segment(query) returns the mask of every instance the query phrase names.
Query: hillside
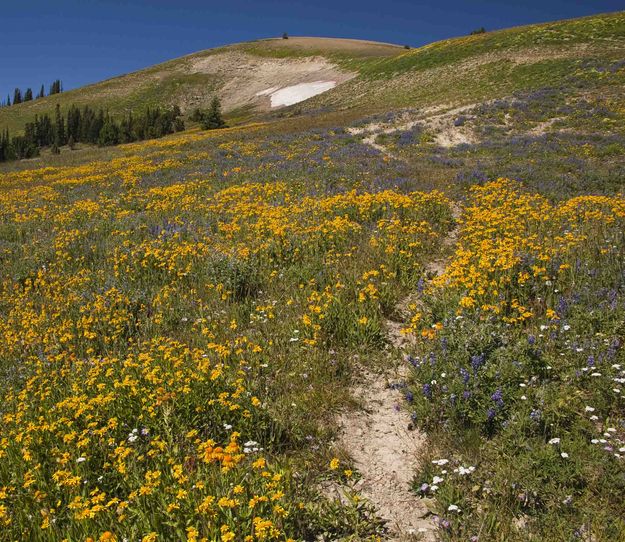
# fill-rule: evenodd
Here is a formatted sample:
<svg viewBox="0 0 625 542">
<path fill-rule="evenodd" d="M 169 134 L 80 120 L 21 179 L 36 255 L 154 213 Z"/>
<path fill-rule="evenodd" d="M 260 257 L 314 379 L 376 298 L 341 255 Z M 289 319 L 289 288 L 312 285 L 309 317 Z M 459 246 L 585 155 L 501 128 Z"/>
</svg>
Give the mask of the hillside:
<svg viewBox="0 0 625 542">
<path fill-rule="evenodd" d="M 398 54 L 403 50 L 399 46 L 356 40 L 324 38 L 293 37 L 288 39 L 267 39 L 203 51 L 135 72 L 57 95 L 0 109 L 0 125 L 14 131 L 20 129 L 37 114 L 52 113 L 57 102 L 64 108 L 72 104 L 106 108 L 113 114 L 142 111 L 148 106 L 179 105 L 185 113 L 196 107 L 206 107 L 215 93 L 222 98 L 225 111 L 232 114 L 247 113 L 246 118 L 272 109 L 268 90 L 321 81 L 332 82 L 338 85 L 356 76 L 361 67 Z"/>
<path fill-rule="evenodd" d="M 0 165 L 0 540 L 65 541 L 388 542 L 613 542 L 625 538 L 625 53 L 625 12 L 517 28 L 447 40 L 414 50 L 378 43 L 320 38 L 264 40 L 207 51 L 55 97 L 68 103 L 105 104 L 117 112 L 184 96 L 190 109 L 218 92 L 231 116 L 228 129 L 202 130 L 196 127 L 164 137 L 108 147 L 86 145 Z M 16 127 L 54 100 L 47 99 L 0 111 Z M 326 91 L 293 105 L 280 105 L 313 89 Z"/>
<path fill-rule="evenodd" d="M 272 107 L 271 93 L 282 88 L 321 82 L 333 83 L 336 87 L 293 108 L 291 114 L 303 112 L 316 113 L 349 109 L 371 111 L 402 107 L 419 107 L 466 104 L 506 95 L 518 90 L 527 90 L 569 83 L 572 77 L 595 77 L 625 56 L 625 14 L 618 13 L 515 28 L 446 40 L 410 50 L 394 45 L 346 39 L 295 37 L 288 39 L 267 39 L 203 51 L 135 72 L 54 96 L 0 110 L 0 125 L 17 131 L 36 114 L 53 111 L 55 103 L 100 106 L 115 114 L 142 110 L 147 106 L 179 104 L 185 113 L 196 107 L 206 107 L 213 94 L 222 98 L 225 111 L 234 120 L 253 120 L 281 107 Z"/>
</svg>

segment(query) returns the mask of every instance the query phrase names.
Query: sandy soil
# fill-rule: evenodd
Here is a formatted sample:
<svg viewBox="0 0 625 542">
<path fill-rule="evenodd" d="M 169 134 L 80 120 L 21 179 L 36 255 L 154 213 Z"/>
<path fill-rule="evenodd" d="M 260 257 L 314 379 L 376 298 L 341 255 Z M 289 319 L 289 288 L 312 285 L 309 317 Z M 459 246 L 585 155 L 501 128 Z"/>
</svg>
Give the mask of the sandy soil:
<svg viewBox="0 0 625 542">
<path fill-rule="evenodd" d="M 291 50 L 306 52 L 321 50 L 325 52 L 338 53 L 345 53 L 351 56 L 394 56 L 403 52 L 403 47 L 398 45 L 366 40 L 333 38 L 313 37 L 292 37 L 287 40 L 280 38 L 272 38 L 258 41 L 271 49 L 289 48 Z"/>
<path fill-rule="evenodd" d="M 288 105 L 301 101 L 296 97 L 305 95 L 305 99 L 342 83 L 356 76 L 356 73 L 344 71 L 324 57 L 280 58 L 262 57 L 238 51 L 227 51 L 206 56 L 190 58 L 185 69 L 189 73 L 207 74 L 225 82 L 218 90 L 225 111 L 247 106 L 255 106 L 265 110 Z M 199 91 L 196 96 L 192 96 L 185 105 L 187 109 L 207 100 Z"/>
<path fill-rule="evenodd" d="M 420 451 L 425 444 L 425 436 L 412 428 L 409 414 L 401 407 L 402 397 L 400 393 L 389 386 L 389 379 L 394 383 L 404 379 L 404 370 L 398 369 L 391 373 L 383 375 L 362 371 L 361 380 L 352 390 L 355 397 L 361 404 L 360 408 L 343 415 L 340 420 L 342 428 L 340 443 L 348 451 L 361 478 L 355 487 L 375 508 L 379 516 L 387 522 L 391 540 L 407 540 L 419 535 L 425 540 L 433 540 L 434 525 L 426 518 L 430 513 L 424 502 L 411 491 L 411 483 L 419 462 Z"/>
<path fill-rule="evenodd" d="M 362 127 L 348 129 L 349 133 L 356 135 L 364 135 L 363 142 L 392 158 L 396 158 L 387 148 L 376 141 L 378 136 L 383 134 L 387 135 L 408 130 L 417 126 L 421 126 L 433 134 L 435 143 L 442 147 L 451 147 L 466 143 L 475 143 L 477 139 L 469 126 L 455 126 L 454 121 L 460 115 L 474 108 L 476 104 L 472 104 L 464 106 L 453 108 L 440 113 L 441 108 L 420 111 L 412 115 L 408 113 L 391 124 L 372 123 Z"/>
</svg>

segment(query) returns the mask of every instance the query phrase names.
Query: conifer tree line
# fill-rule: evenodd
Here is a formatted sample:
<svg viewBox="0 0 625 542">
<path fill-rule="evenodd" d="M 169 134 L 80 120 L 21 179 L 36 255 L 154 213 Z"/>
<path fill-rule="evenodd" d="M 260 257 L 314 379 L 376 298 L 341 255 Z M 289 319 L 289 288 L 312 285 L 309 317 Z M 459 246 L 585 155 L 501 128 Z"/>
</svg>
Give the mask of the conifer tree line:
<svg viewBox="0 0 625 542">
<path fill-rule="evenodd" d="M 45 97 L 45 89 L 43 83 L 38 93 L 34 96 L 32 88 L 28 88 L 23 92 L 20 88 L 15 88 L 12 100 L 10 94 L 8 94 L 6 100 L 0 101 L 0 107 L 5 107 Z M 58 79 L 49 85 L 49 91 L 48 95 L 58 94 L 63 92 L 62 80 Z"/>
<path fill-rule="evenodd" d="M 50 147 L 53 153 L 58 154 L 61 146 L 67 145 L 71 148 L 78 142 L 107 146 L 147 139 L 158 138 L 168 134 L 184 130 L 184 124 L 179 107 L 163 108 L 147 108 L 142 115 L 134 116 L 130 113 L 121 120 L 114 119 L 108 112 L 101 108 L 96 110 L 87 105 L 82 108 L 72 105 L 64 115 L 58 103 L 52 118 L 47 114 L 36 116 L 34 121 L 25 124 L 24 135 L 10 137 L 9 130 L 0 130 L 0 162 L 37 156 L 41 148 Z"/>
<path fill-rule="evenodd" d="M 87 105 L 82 108 L 72 105 L 65 115 L 57 103 L 53 119 L 47 114 L 36 116 L 34 121 L 25 124 L 24 135 L 10 136 L 9 131 L 0 129 L 0 162 L 19 159 L 31 158 L 39 155 L 40 149 L 49 147 L 54 154 L 58 154 L 61 147 L 67 145 L 71 150 L 77 142 L 107 146 L 154 138 L 185 130 L 180 108 L 176 105 L 170 108 L 148 107 L 143 114 L 136 116 L 129 112 L 122 120 L 115 120 L 108 112 L 101 108 L 97 110 Z M 203 129 L 217 129 L 227 127 L 221 112 L 221 104 L 219 98 L 213 97 L 208 110 L 196 109 L 191 116 L 191 120 L 199 122 Z M 61 88 L 60 81 L 57 88 Z"/>
</svg>

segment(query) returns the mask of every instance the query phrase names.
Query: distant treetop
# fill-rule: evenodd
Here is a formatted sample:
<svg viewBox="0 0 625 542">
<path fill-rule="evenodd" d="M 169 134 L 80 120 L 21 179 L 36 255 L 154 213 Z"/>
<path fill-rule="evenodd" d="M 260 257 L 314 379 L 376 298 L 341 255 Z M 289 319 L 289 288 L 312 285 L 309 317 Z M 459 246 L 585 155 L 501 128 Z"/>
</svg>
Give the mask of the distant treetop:
<svg viewBox="0 0 625 542">
<path fill-rule="evenodd" d="M 4 107 L 29 101 L 45 97 L 45 89 L 43 83 L 35 98 L 34 96 L 32 88 L 28 88 L 22 93 L 22 89 L 16 88 L 13 95 L 13 101 L 8 95 L 6 101 L 0 101 L 0 107 Z M 49 94 L 51 95 L 63 92 L 62 80 L 56 79 L 50 86 Z"/>
<path fill-rule="evenodd" d="M 470 35 L 474 35 L 486 33 L 487 32 L 485 28 L 484 27 L 480 27 L 480 28 L 474 30 L 470 32 Z"/>
</svg>

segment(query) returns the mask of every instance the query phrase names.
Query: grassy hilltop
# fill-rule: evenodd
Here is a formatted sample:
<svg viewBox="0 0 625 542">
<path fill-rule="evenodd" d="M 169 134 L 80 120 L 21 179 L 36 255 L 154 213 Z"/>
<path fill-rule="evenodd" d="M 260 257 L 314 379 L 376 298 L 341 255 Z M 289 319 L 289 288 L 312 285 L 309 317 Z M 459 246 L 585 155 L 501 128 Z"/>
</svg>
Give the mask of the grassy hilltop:
<svg viewBox="0 0 625 542">
<path fill-rule="evenodd" d="M 149 106 L 178 105 L 187 112 L 196 107 L 207 107 L 213 95 L 221 95 L 228 112 L 235 113 L 240 109 L 249 116 L 266 110 L 262 100 L 249 91 L 252 85 L 256 92 L 281 84 L 286 85 L 296 82 L 313 80 L 321 74 L 329 78 L 343 79 L 355 76 L 359 67 L 383 58 L 399 54 L 403 49 L 399 46 L 355 40 L 324 38 L 295 38 L 285 39 L 269 39 L 206 50 L 101 82 L 0 110 L 0 126 L 18 131 L 37 114 L 47 113 L 52 114 L 57 103 L 64 109 L 73 104 L 107 109 L 116 116 L 132 111 L 137 113 Z M 317 57 L 320 61 L 308 67 L 308 59 Z"/>
<path fill-rule="evenodd" d="M 625 12 L 450 39 L 413 50 L 387 44 L 315 38 L 258 41 L 203 52 L 91 86 L 0 111 L 0 125 L 15 129 L 56 102 L 107 106 L 113 113 L 193 96 L 189 109 L 218 92 L 232 118 L 250 121 L 212 132 L 193 129 L 155 140 L 104 148 L 86 147 L 0 165 L 0 541 L 265 541 L 274 540 L 625 541 L 625 156 Z M 340 83 L 334 89 L 289 107 L 271 111 L 258 90 L 333 77 Z"/>
</svg>

